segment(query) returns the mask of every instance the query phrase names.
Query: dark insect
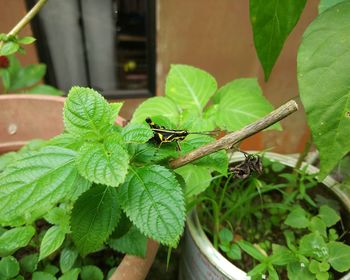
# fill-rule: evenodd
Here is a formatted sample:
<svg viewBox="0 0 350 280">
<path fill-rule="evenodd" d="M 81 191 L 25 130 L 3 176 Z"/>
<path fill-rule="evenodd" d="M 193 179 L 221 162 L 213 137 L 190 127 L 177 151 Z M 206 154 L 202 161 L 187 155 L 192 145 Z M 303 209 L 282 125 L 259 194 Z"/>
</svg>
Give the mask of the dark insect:
<svg viewBox="0 0 350 280">
<path fill-rule="evenodd" d="M 249 154 L 244 152 L 245 160 L 236 166 L 230 167 L 229 169 L 233 174 L 234 178 L 244 179 L 251 175 L 252 172 L 256 172 L 260 175 L 262 174 L 263 170 L 261 159 L 258 155 Z"/>
<path fill-rule="evenodd" d="M 153 140 L 158 144 L 159 144 L 159 148 L 163 143 L 168 143 L 175 142 L 177 145 L 177 150 L 180 151 L 181 149 L 179 142 L 183 140 L 190 134 L 212 135 L 216 133 L 215 131 L 211 132 L 190 132 L 186 130 L 178 130 L 168 129 L 163 126 L 154 123 L 151 119 L 152 118 L 146 117 L 146 121 L 149 125 L 153 131 L 154 135 L 152 139 Z"/>
</svg>

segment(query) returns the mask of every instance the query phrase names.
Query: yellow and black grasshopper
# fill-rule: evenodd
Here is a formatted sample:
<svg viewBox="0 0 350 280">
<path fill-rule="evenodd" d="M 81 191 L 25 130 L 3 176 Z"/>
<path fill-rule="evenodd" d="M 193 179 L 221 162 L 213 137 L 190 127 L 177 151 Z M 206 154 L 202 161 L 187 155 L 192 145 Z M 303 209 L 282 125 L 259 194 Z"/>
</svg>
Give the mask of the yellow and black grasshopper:
<svg viewBox="0 0 350 280">
<path fill-rule="evenodd" d="M 163 143 L 168 143 L 175 142 L 177 145 L 177 150 L 180 151 L 181 149 L 179 142 L 183 140 L 190 134 L 212 135 L 216 134 L 218 132 L 216 131 L 194 132 L 190 132 L 186 130 L 180 130 L 168 129 L 163 126 L 154 123 L 151 119 L 152 118 L 146 117 L 146 121 L 149 125 L 153 131 L 154 135 L 152 139 L 153 140 L 158 144 L 159 144 L 159 148 Z"/>
</svg>

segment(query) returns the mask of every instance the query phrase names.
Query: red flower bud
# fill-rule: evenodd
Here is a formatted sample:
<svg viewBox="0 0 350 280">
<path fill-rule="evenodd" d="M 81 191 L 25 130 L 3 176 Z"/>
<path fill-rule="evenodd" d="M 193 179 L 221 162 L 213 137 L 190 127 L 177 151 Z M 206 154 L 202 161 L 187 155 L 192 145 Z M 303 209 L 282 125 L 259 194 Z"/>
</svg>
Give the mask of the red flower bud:
<svg viewBox="0 0 350 280">
<path fill-rule="evenodd" d="M 9 64 L 9 59 L 5 56 L 0 56 L 0 68 L 8 68 Z"/>
</svg>

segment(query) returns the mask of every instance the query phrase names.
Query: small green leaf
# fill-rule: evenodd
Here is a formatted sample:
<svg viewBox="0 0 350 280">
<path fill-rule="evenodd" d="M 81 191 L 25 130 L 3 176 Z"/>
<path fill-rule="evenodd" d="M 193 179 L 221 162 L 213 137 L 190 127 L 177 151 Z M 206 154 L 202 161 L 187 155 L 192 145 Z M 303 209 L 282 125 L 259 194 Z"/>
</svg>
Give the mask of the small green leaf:
<svg viewBox="0 0 350 280">
<path fill-rule="evenodd" d="M 55 277 L 51 274 L 50 273 L 41 271 L 36 271 L 38 272 L 34 272 L 32 276 L 32 280 L 56 280 L 56 277 Z"/>
<path fill-rule="evenodd" d="M 25 93 L 39 94 L 48 95 L 59 96 L 63 96 L 64 94 L 64 92 L 54 87 L 47 85 L 37 85 L 27 90 L 25 90 Z"/>
<path fill-rule="evenodd" d="M 35 254 L 26 255 L 22 258 L 19 260 L 21 269 L 22 270 L 25 272 L 31 273 L 35 271 L 37 269 L 38 259 L 38 253 L 33 253 Z"/>
<path fill-rule="evenodd" d="M 224 228 L 220 230 L 219 235 L 220 241 L 224 243 L 229 243 L 233 240 L 233 236 L 232 232 L 228 229 L 226 228 Z"/>
<path fill-rule="evenodd" d="M 162 96 L 158 96 L 154 97 L 148 99 L 139 105 L 135 111 L 132 118 L 131 123 L 135 122 L 140 123 L 144 122 L 147 117 L 159 116 L 163 116 L 169 119 L 174 123 L 177 124 L 179 120 L 179 111 L 175 101 L 174 103 L 171 99 Z"/>
<path fill-rule="evenodd" d="M 309 270 L 307 266 L 307 264 L 301 263 L 299 261 L 295 261 L 287 264 L 287 271 L 288 279 L 293 280 L 302 280 L 300 279 L 307 280 L 314 280 L 315 278 L 314 274 L 312 274 Z"/>
<path fill-rule="evenodd" d="M 309 264 L 309 268 L 310 272 L 313 272 L 311 273 L 315 274 L 319 272 L 319 262 L 315 260 L 312 259 Z"/>
<path fill-rule="evenodd" d="M 57 250 L 62 244 L 65 238 L 65 232 L 58 226 L 51 226 L 45 234 L 41 243 L 40 248 L 39 260 L 41 260 Z"/>
<path fill-rule="evenodd" d="M 117 118 L 119 114 L 120 110 L 122 107 L 124 103 L 122 102 L 114 102 L 109 104 L 111 113 L 111 117 L 110 122 L 111 124 L 115 124 Z"/>
<path fill-rule="evenodd" d="M 175 246 L 179 239 L 183 231 L 185 216 L 185 208 L 183 194 L 180 186 L 172 172 L 164 167 L 156 165 L 152 165 L 134 169 L 130 168 L 130 171 L 123 185 L 118 189 L 120 200 L 122 204 L 122 208 L 130 219 L 143 234 L 156 240 L 166 245 Z"/>
<path fill-rule="evenodd" d="M 74 206 L 72 213 L 71 221 L 72 237 L 75 244 L 82 255 L 85 255 L 100 249 L 118 223 L 120 216 L 120 209 L 116 189 L 114 188 L 101 185 L 96 185 L 80 196 Z"/>
<path fill-rule="evenodd" d="M 25 36 L 25 37 L 18 38 L 17 42 L 20 44 L 25 44 L 23 45 L 31 44 L 37 40 L 33 37 L 29 36 Z"/>
<path fill-rule="evenodd" d="M 46 221 L 53 225 L 60 225 L 62 229 L 66 229 L 69 228 L 69 222 L 70 216 L 68 212 L 64 209 L 59 207 L 54 207 L 56 208 L 51 209 L 44 217 Z"/>
<path fill-rule="evenodd" d="M 113 135 L 111 135 L 105 138 L 103 143 L 93 143 L 87 142 L 81 147 L 76 161 L 79 172 L 82 176 L 92 182 L 115 187 L 119 186 L 124 180 L 127 172 L 129 160 L 128 153 L 121 144 L 120 138 Z"/>
<path fill-rule="evenodd" d="M 108 241 L 108 245 L 115 250 L 126 254 L 139 256 L 141 257 L 145 257 L 146 253 L 147 245 L 147 238 L 134 226 L 132 226 L 126 234 L 117 239 L 111 239 Z"/>
<path fill-rule="evenodd" d="M 326 242 L 318 232 L 314 232 L 316 233 L 311 233 L 303 236 L 300 240 L 300 248 L 299 250 L 302 255 L 314 258 L 317 260 L 323 260 L 327 258 L 329 254 Z"/>
<path fill-rule="evenodd" d="M 272 247 L 273 253 L 271 257 L 271 263 L 274 265 L 284 266 L 291 262 L 296 261 L 297 259 L 295 255 L 287 248 L 284 246 L 283 246 L 276 244 L 272 244 Z"/>
<path fill-rule="evenodd" d="M 254 280 L 255 278 L 256 277 L 260 277 L 267 271 L 267 267 L 268 268 L 266 263 L 261 263 L 257 265 L 253 268 L 253 269 L 248 272 L 247 275 L 253 277 Z"/>
<path fill-rule="evenodd" d="M 19 227 L 8 230 L 0 236 L 0 256 L 2 257 L 10 255 L 20 248 L 27 246 L 27 245 L 35 234 L 35 230 L 34 227 L 30 226 L 22 226 L 24 227 Z"/>
<path fill-rule="evenodd" d="M 58 267 L 54 265 L 49 263 L 49 264 L 46 265 L 43 271 L 44 272 L 50 273 L 50 274 L 55 276 L 59 271 L 59 268 Z"/>
<path fill-rule="evenodd" d="M 5 279 L 9 279 L 16 276 L 19 272 L 19 268 L 20 269 L 18 261 L 12 256 L 8 256 L 6 257 L 5 257 L 0 260 L 0 279 L 2 275 Z"/>
<path fill-rule="evenodd" d="M 237 130 L 263 117 L 272 111 L 273 107 L 269 101 L 264 96 L 256 78 L 247 78 L 245 79 L 236 80 L 229 83 L 219 90 L 219 97 L 220 101 L 218 105 L 218 113 L 216 121 L 218 126 L 223 129 L 230 131 Z M 280 125 L 273 125 L 271 129 L 281 129 Z"/>
<path fill-rule="evenodd" d="M 339 272 L 344 272 L 350 269 L 350 246 L 342 243 L 340 242 L 332 241 L 328 243 L 329 256 L 328 261 L 332 268 Z"/>
<path fill-rule="evenodd" d="M 325 272 L 329 270 L 330 269 L 330 265 L 329 263 L 324 261 L 324 262 L 319 263 L 319 269 L 321 272 Z"/>
<path fill-rule="evenodd" d="M 151 138 L 154 136 L 153 131 L 150 129 L 149 125 L 147 125 L 143 123 L 139 124 L 140 123 L 131 123 L 129 124 L 123 128 L 121 133 L 127 143 L 145 143 Z"/>
<path fill-rule="evenodd" d="M 284 223 L 287 225 L 288 225 L 295 228 L 304 228 L 308 227 L 309 223 L 308 214 L 304 209 L 299 206 L 297 206 L 289 213 Z"/>
<path fill-rule="evenodd" d="M 81 272 L 81 269 L 79 268 L 75 268 L 65 272 L 60 278 L 59 276 L 59 280 L 77 280 L 80 272 Z"/>
<path fill-rule="evenodd" d="M 101 270 L 97 267 L 92 265 L 87 265 L 89 266 L 83 266 L 81 272 L 80 276 L 82 280 L 103 280 L 103 274 Z"/>
<path fill-rule="evenodd" d="M 18 51 L 19 47 L 20 47 L 18 43 L 11 41 L 9 41 L 4 43 L 0 50 L 0 55 L 3 56 L 8 56 L 12 54 L 13 54 Z"/>
<path fill-rule="evenodd" d="M 112 113 L 109 105 L 105 99 L 97 92 L 89 88 L 77 87 L 73 87 L 69 92 L 67 99 L 64 106 L 64 119 L 65 129 L 70 133 L 89 139 L 98 140 L 102 139 L 111 128 L 110 122 Z"/>
<path fill-rule="evenodd" d="M 329 278 L 329 273 L 327 272 L 318 272 L 316 275 L 316 279 L 319 280 L 328 280 Z"/>
<path fill-rule="evenodd" d="M 187 109 L 194 110 L 199 113 L 201 113 L 203 109 L 208 102 L 210 98 L 215 92 L 217 88 L 217 84 L 215 79 L 208 73 L 200 69 L 191 66 L 185 65 L 171 65 L 171 68 L 168 74 L 166 81 L 166 97 L 170 98 L 183 109 Z"/>
<path fill-rule="evenodd" d="M 250 0 L 250 18 L 253 30 L 254 40 L 254 44 L 260 61 L 263 67 L 265 76 L 265 80 L 268 80 L 273 67 L 281 51 L 285 41 L 292 30 L 298 21 L 306 3 L 306 0 L 295 0 L 283 1 L 275 0 L 266 2 L 262 0 Z"/>
<path fill-rule="evenodd" d="M 269 276 L 268 279 L 271 280 L 279 280 L 278 274 L 274 267 L 270 264 L 269 266 L 268 264 L 268 272 Z"/>
<path fill-rule="evenodd" d="M 204 190 L 208 188 L 212 179 L 211 174 L 211 173 L 208 169 L 208 168 L 191 164 L 186 165 L 176 169 L 175 172 L 183 177 L 184 180 L 186 184 L 184 191 L 184 194 L 186 201 L 192 197 L 203 192 Z"/>
<path fill-rule="evenodd" d="M 328 9 L 342 2 L 347 1 L 345 0 L 320 0 L 320 2 L 318 8 L 318 13 L 320 14 L 327 10 Z"/>
<path fill-rule="evenodd" d="M 7 91 L 8 91 L 11 85 L 11 79 L 10 72 L 6 69 L 0 69 L 0 75 L 2 79 L 4 89 Z"/>
<path fill-rule="evenodd" d="M 348 28 L 350 13 L 350 1 L 345 1 L 330 8 L 325 12 L 321 14 L 309 25 L 304 34 L 302 42 L 299 48 L 297 63 L 298 79 L 300 95 L 307 117 L 308 124 L 311 130 L 314 141 L 320 153 L 320 170 L 319 179 L 322 180 L 333 168 L 350 150 L 350 144 L 348 132 L 350 129 L 350 80 L 348 74 L 350 70 L 350 28 Z"/>
<path fill-rule="evenodd" d="M 52 138 L 48 141 L 48 145 L 51 146 L 58 146 L 64 148 L 70 149 L 75 151 L 79 151 L 81 147 L 84 143 L 84 140 L 77 136 L 69 133 L 63 133 L 59 135 Z"/>
<path fill-rule="evenodd" d="M 308 226 L 310 231 L 313 232 L 317 232 L 325 238 L 327 238 L 327 227 L 324 221 L 318 217 L 316 216 L 311 218 L 309 226 Z"/>
<path fill-rule="evenodd" d="M 241 255 L 241 250 L 239 246 L 237 245 L 239 244 L 232 244 L 230 247 L 229 251 L 226 253 L 228 257 L 234 260 L 240 260 L 242 256 Z"/>
<path fill-rule="evenodd" d="M 340 217 L 338 213 L 332 208 L 326 205 L 322 205 L 320 208 L 318 216 L 324 221 L 327 227 L 330 227 L 334 225 L 339 221 L 340 221 Z"/>
<path fill-rule="evenodd" d="M 63 274 L 69 271 L 73 266 L 78 256 L 78 252 L 74 249 L 69 247 L 65 247 L 61 252 L 59 262 L 60 268 Z"/>
<path fill-rule="evenodd" d="M 267 257 L 260 252 L 255 246 L 250 243 L 246 241 L 242 240 L 238 241 L 238 244 L 243 251 L 244 251 L 252 257 L 260 262 L 263 262 Z M 250 273 L 249 275 L 251 275 Z"/>
<path fill-rule="evenodd" d="M 32 86 L 40 81 L 44 76 L 46 72 L 46 65 L 42 64 L 32 64 L 20 69 L 15 75 L 11 75 L 11 85 L 9 89 L 9 91 L 13 91 L 24 88 Z"/>
</svg>

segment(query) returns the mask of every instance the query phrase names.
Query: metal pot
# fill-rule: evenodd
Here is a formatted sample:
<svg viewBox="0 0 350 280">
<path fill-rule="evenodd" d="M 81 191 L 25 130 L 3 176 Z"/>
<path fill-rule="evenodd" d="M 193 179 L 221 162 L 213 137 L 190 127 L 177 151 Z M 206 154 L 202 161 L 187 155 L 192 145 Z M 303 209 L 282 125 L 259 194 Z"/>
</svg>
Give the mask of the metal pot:
<svg viewBox="0 0 350 280">
<path fill-rule="evenodd" d="M 187 223 L 182 248 L 182 254 L 180 262 L 179 280 L 192 280 L 221 279 L 240 280 L 251 279 L 245 272 L 234 265 L 229 261 L 217 250 L 213 246 L 202 229 L 198 216 L 195 210 L 187 216 Z M 342 202 L 346 215 L 350 217 L 350 196 L 348 192 L 342 188 L 338 182 L 328 176 L 322 183 L 329 190 Z M 289 156 L 269 152 L 264 155 L 271 160 L 278 161 L 287 166 L 294 167 L 297 160 Z M 306 166 L 306 171 L 310 174 L 318 173 L 319 170 L 315 167 L 304 163 L 302 167 Z M 231 158 L 231 162 L 236 162 L 244 160 L 243 154 L 233 154 Z M 341 278 L 341 280 L 350 280 L 350 272 Z"/>
</svg>

